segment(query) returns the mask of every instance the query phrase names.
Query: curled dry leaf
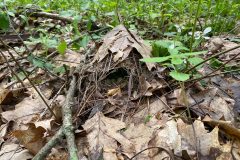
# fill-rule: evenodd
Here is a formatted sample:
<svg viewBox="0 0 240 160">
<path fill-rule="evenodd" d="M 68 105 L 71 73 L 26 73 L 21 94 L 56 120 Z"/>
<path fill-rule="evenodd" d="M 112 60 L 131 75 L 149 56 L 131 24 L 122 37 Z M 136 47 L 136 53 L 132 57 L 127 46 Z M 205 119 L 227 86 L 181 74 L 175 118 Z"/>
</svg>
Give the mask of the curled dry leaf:
<svg viewBox="0 0 240 160">
<path fill-rule="evenodd" d="M 35 124 L 31 123 L 30 122 L 29 127 L 27 130 L 16 130 L 12 132 L 12 135 L 16 137 L 20 142 L 25 147 L 33 154 L 39 153 L 37 152 L 44 146 L 45 142 L 44 133 L 47 131 L 42 127 L 38 127 L 36 128 Z"/>
<path fill-rule="evenodd" d="M 119 87 L 115 88 L 108 90 L 107 95 L 108 96 L 113 96 L 119 94 L 121 94 L 121 89 L 122 88 Z"/>
</svg>

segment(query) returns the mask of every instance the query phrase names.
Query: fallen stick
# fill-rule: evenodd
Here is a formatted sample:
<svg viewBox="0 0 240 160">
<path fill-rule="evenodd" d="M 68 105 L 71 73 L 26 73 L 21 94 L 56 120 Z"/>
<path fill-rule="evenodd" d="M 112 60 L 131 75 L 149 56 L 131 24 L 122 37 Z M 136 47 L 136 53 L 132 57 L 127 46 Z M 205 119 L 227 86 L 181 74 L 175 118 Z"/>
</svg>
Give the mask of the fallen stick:
<svg viewBox="0 0 240 160">
<path fill-rule="evenodd" d="M 54 147 L 59 141 L 59 140 L 65 136 L 67 140 L 67 144 L 69 153 L 69 159 L 74 160 L 78 160 L 77 148 L 75 142 L 74 132 L 74 128 L 72 124 L 72 112 L 71 107 L 73 100 L 74 95 L 76 87 L 77 77 L 78 77 L 77 74 L 73 74 L 73 75 L 68 92 L 66 98 L 65 102 L 62 108 L 63 120 L 63 125 L 56 134 L 57 135 L 53 136 L 51 140 L 37 153 L 33 159 L 34 160 L 42 160 L 47 156 L 53 146 Z M 81 66 L 82 65 L 79 65 L 76 70 L 76 72 L 80 70 Z"/>
<path fill-rule="evenodd" d="M 44 160 L 45 158 L 53 147 L 64 137 L 63 127 L 61 127 L 58 131 L 47 144 L 43 147 L 41 149 L 34 157 L 33 160 Z"/>
<path fill-rule="evenodd" d="M 69 154 L 69 159 L 74 160 L 78 160 L 77 148 L 75 143 L 74 128 L 72 122 L 72 113 L 71 106 L 73 103 L 74 94 L 76 89 L 77 75 L 75 74 L 73 74 L 72 81 L 71 81 L 67 96 L 66 97 L 65 103 L 62 108 L 63 118 L 63 131 L 66 137 L 67 141 L 68 148 Z"/>
<path fill-rule="evenodd" d="M 29 14 L 31 15 L 29 16 L 36 17 L 43 17 L 52 19 L 59 20 L 70 23 L 71 23 L 75 20 L 71 17 L 64 17 L 58 14 L 43 12 L 34 12 Z"/>
</svg>

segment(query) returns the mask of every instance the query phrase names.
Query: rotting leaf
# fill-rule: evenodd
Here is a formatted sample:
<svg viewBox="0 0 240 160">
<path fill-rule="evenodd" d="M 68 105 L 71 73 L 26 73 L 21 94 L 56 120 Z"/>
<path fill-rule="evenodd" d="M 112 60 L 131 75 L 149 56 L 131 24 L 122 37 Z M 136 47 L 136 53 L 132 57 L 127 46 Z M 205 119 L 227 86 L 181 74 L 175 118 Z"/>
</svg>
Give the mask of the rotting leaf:
<svg viewBox="0 0 240 160">
<path fill-rule="evenodd" d="M 32 153 L 34 154 L 38 153 L 38 151 L 42 148 L 45 143 L 44 133 L 47 131 L 42 127 L 36 127 L 33 123 L 29 123 L 29 128 L 26 130 L 16 130 L 12 132 L 12 135 L 16 137 L 20 142 L 23 145 Z"/>
</svg>

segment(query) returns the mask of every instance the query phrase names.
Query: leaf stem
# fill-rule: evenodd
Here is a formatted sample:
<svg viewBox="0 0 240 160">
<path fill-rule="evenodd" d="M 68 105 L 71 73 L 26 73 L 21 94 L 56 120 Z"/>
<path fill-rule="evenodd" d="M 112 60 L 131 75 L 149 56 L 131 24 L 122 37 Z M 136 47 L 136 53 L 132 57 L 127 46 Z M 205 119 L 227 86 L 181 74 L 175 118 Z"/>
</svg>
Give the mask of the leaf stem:
<svg viewBox="0 0 240 160">
<path fill-rule="evenodd" d="M 196 28 L 197 20 L 199 15 L 201 3 L 201 0 L 198 0 L 197 12 L 196 13 L 194 21 L 194 24 L 192 28 L 192 32 L 190 44 L 190 52 L 192 52 L 194 37 L 194 36 Z"/>
</svg>

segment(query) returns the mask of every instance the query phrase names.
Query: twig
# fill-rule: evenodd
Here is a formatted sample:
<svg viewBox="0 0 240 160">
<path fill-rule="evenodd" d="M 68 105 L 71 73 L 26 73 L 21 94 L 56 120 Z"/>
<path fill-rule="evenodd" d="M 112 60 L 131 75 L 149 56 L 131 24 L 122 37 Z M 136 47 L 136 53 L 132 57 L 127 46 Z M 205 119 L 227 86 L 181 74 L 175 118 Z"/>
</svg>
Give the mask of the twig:
<svg viewBox="0 0 240 160">
<path fill-rule="evenodd" d="M 72 23 L 74 20 L 74 18 L 70 17 L 65 17 L 61 16 L 58 14 L 43 12 L 33 12 L 28 15 L 31 17 L 40 17 L 49 18 L 51 19 L 64 21 L 70 23 Z"/>
<path fill-rule="evenodd" d="M 74 94 L 76 87 L 77 75 L 75 74 L 73 74 L 73 76 L 72 80 L 70 84 L 70 88 L 69 88 L 65 102 L 62 109 L 63 117 L 63 125 L 59 130 L 55 136 L 43 147 L 33 159 L 34 160 L 44 160 L 44 159 L 47 155 L 52 147 L 54 147 L 58 142 L 65 134 L 66 137 L 68 146 L 69 154 L 69 159 L 74 160 L 78 160 L 77 148 L 75 143 L 75 139 L 73 129 L 74 129 L 72 123 L 72 116 L 71 105 L 73 100 Z M 76 71 L 79 71 L 81 67 L 81 65 L 79 65 L 76 69 Z"/>
<path fill-rule="evenodd" d="M 214 73 L 221 69 L 222 68 L 228 63 L 233 60 L 238 56 L 240 55 L 240 52 L 234 56 L 230 59 L 221 65 L 221 66 L 210 73 L 202 77 L 194 79 L 192 79 L 188 81 L 185 82 L 189 82 L 194 81 L 199 81 L 206 78 L 211 77 L 213 74 L 213 73 Z M 218 75 L 216 74 L 214 74 L 214 75 Z"/>
<path fill-rule="evenodd" d="M 174 158 L 174 154 L 170 151 L 169 151 L 166 149 L 162 147 L 151 147 L 147 148 L 139 152 L 132 157 L 127 159 L 132 160 L 140 154 L 145 151 L 151 149 L 158 149 L 160 151 L 164 151 L 169 155 L 171 160 L 172 160 L 176 159 Z"/>
<path fill-rule="evenodd" d="M 0 49 L 0 52 L 2 56 L 7 64 L 8 67 L 13 75 L 17 78 L 18 82 L 20 82 L 22 86 L 22 87 L 26 87 L 25 86 L 23 82 L 20 78 L 15 72 L 10 65 L 6 57 L 2 51 Z"/>
<path fill-rule="evenodd" d="M 71 106 L 73 101 L 74 95 L 76 89 L 77 75 L 75 74 L 73 74 L 72 80 L 70 84 L 70 87 L 67 94 L 65 103 L 62 108 L 63 118 L 63 128 L 65 136 L 66 136 L 69 153 L 69 159 L 74 160 L 78 160 L 77 148 L 75 143 L 74 130 L 73 132 L 74 128 L 72 122 L 72 113 Z"/>
<path fill-rule="evenodd" d="M 239 48 L 240 48 L 240 45 L 237 46 L 232 48 L 219 53 L 212 56 L 199 63 L 186 71 L 186 73 L 187 73 L 193 70 L 197 67 L 201 65 L 214 58 L 226 53 L 236 49 Z"/>
<path fill-rule="evenodd" d="M 41 149 L 35 156 L 33 159 L 34 160 L 44 160 L 45 158 L 53 147 L 64 137 L 63 127 L 61 127 L 58 131 L 46 145 L 42 148 Z"/>
</svg>

